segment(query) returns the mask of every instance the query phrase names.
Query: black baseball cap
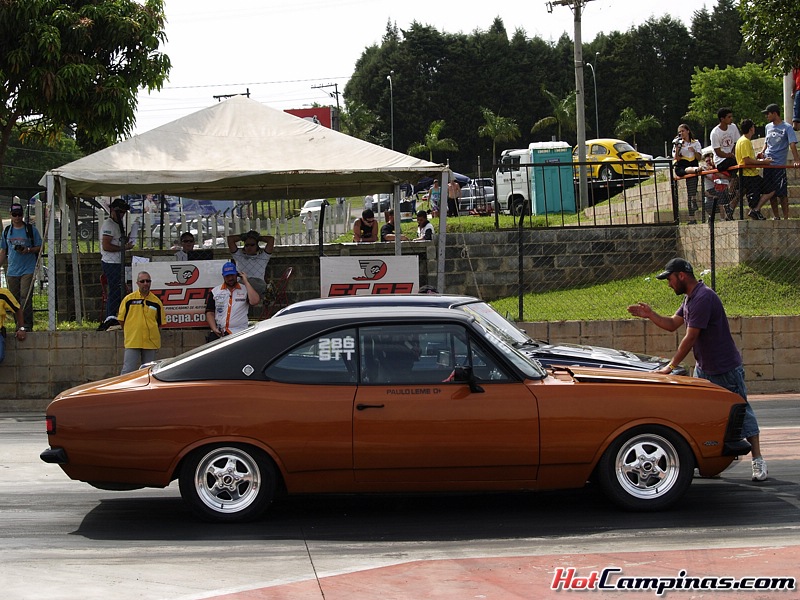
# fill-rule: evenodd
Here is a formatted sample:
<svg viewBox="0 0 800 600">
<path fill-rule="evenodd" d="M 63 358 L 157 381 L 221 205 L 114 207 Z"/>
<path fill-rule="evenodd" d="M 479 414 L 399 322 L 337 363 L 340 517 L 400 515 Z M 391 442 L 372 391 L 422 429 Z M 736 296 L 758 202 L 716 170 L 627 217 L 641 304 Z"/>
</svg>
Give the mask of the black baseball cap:
<svg viewBox="0 0 800 600">
<path fill-rule="evenodd" d="M 693 275 L 693 267 L 689 262 L 682 258 L 672 258 L 667 264 L 663 272 L 660 273 L 656 278 L 660 280 L 666 279 L 670 274 L 682 272 L 688 273 Z"/>
<path fill-rule="evenodd" d="M 126 211 L 130 210 L 130 206 L 124 199 L 120 198 L 115 198 L 112 202 L 110 206 L 111 209 L 117 209 Z"/>
<path fill-rule="evenodd" d="M 773 103 L 768 105 L 767 106 L 762 112 L 763 114 L 767 114 L 772 112 L 780 114 L 780 108 L 777 104 Z"/>
</svg>

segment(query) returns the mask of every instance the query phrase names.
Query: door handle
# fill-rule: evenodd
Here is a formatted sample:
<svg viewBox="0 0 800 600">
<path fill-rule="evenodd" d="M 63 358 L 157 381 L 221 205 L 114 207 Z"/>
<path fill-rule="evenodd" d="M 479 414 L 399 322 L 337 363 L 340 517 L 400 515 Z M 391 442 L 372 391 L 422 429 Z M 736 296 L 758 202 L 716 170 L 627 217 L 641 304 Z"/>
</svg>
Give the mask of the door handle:
<svg viewBox="0 0 800 600">
<path fill-rule="evenodd" d="M 356 405 L 356 409 L 360 411 L 362 411 L 371 408 L 383 408 L 385 404 L 364 404 L 360 403 Z"/>
</svg>

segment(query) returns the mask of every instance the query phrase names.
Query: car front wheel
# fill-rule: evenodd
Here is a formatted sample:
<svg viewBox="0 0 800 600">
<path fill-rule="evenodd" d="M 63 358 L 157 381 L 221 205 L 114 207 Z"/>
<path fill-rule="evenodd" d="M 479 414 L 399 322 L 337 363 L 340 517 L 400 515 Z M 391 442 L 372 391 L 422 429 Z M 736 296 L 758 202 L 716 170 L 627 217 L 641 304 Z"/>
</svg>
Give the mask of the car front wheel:
<svg viewBox="0 0 800 600">
<path fill-rule="evenodd" d="M 691 484 L 694 467 L 694 457 L 687 443 L 675 432 L 664 427 L 654 425 L 634 428 L 617 438 L 604 453 L 598 465 L 598 480 L 606 495 L 615 503 L 625 509 L 637 511 L 652 511 L 665 509 L 679 500 Z"/>
<path fill-rule="evenodd" d="M 257 448 L 241 445 L 218 445 L 197 449 L 187 456 L 180 471 L 179 484 L 181 495 L 194 514 L 203 520 L 222 522 L 239 522 L 251 520 L 260 516 L 274 498 L 277 480 L 277 471 L 270 458 Z"/>
</svg>

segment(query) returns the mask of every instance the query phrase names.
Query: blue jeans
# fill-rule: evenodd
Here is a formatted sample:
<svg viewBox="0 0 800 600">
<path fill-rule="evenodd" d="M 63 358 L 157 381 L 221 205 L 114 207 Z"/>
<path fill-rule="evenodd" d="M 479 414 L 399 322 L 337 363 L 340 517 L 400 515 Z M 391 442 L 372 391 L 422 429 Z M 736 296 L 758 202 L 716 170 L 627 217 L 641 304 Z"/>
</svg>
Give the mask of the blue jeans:
<svg viewBox="0 0 800 600">
<path fill-rule="evenodd" d="M 118 263 L 113 263 L 101 262 L 102 270 L 107 279 L 107 293 L 106 318 L 112 317 L 117 318 L 122 298 L 121 288 L 122 276 L 122 266 Z"/>
<path fill-rule="evenodd" d="M 800 91 L 796 91 L 794 95 L 793 110 L 793 121 L 800 122 Z"/>
<path fill-rule="evenodd" d="M 696 365 L 695 370 L 695 377 L 701 378 L 705 379 L 741 396 L 747 403 L 742 432 L 743 438 L 748 438 L 759 435 L 759 429 L 756 417 L 751 405 L 747 400 L 747 393 L 744 376 L 744 370 L 742 366 L 737 367 L 729 372 L 717 375 L 711 375 L 704 373 L 700 367 Z"/>
</svg>

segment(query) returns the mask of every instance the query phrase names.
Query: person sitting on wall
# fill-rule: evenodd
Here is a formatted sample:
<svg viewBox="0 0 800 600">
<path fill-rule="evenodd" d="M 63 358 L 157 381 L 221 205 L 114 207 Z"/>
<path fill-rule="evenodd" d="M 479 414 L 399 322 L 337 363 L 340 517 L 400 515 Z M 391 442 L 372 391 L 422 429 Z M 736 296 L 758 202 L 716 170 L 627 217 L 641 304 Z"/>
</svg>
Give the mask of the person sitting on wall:
<svg viewBox="0 0 800 600">
<path fill-rule="evenodd" d="M 353 227 L 354 241 L 358 243 L 365 242 L 376 242 L 378 238 L 378 226 L 372 209 L 364 209 L 360 218 L 355 220 Z"/>
<path fill-rule="evenodd" d="M 231 260 L 236 264 L 238 272 L 246 274 L 250 284 L 258 294 L 259 298 L 263 298 L 267 287 L 266 280 L 266 270 L 274 250 L 275 238 L 270 235 L 262 235 L 254 229 L 243 234 L 232 234 L 227 237 L 228 246 L 232 256 Z M 244 242 L 242 249 L 237 245 L 240 240 Z M 260 248 L 259 242 L 265 242 L 264 249 Z"/>
<path fill-rule="evenodd" d="M 381 227 L 380 234 L 381 242 L 394 241 L 396 238 L 394 216 L 394 210 L 390 208 L 385 213 L 386 223 Z M 404 234 L 400 234 L 401 241 L 408 241 L 408 238 Z"/>
</svg>

